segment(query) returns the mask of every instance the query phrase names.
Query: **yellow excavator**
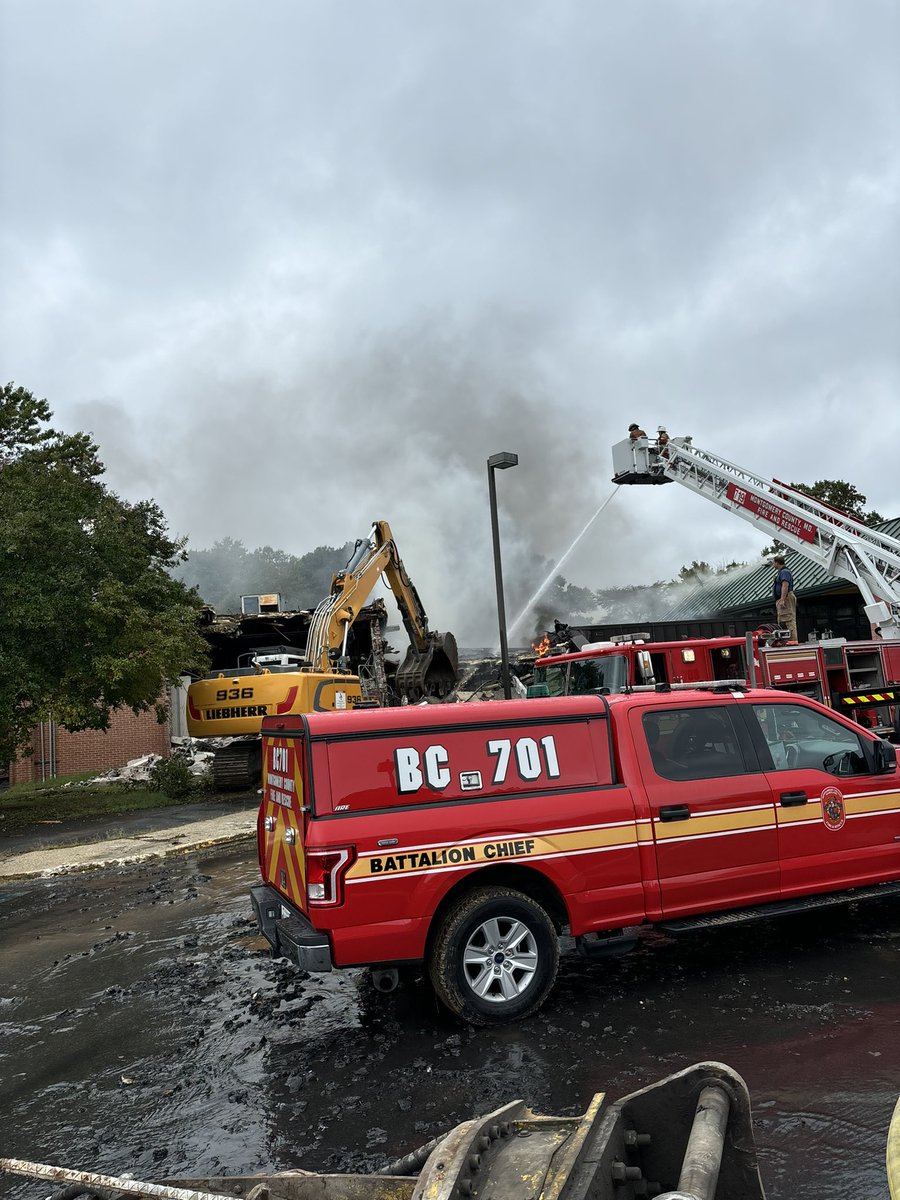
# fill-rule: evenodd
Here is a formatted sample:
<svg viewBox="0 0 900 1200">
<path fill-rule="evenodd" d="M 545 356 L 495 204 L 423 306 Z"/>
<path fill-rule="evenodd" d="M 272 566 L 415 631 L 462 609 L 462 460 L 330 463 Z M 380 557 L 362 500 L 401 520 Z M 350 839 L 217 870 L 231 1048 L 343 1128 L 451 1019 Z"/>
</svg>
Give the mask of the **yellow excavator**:
<svg viewBox="0 0 900 1200">
<path fill-rule="evenodd" d="M 191 737 L 235 739 L 217 748 L 212 764 L 213 785 L 221 789 L 253 787 L 260 774 L 260 727 L 264 716 L 347 708 L 378 703 L 413 703 L 426 699 L 444 699 L 455 687 L 458 677 L 458 651 L 453 633 L 431 632 L 422 602 L 402 562 L 388 522 L 375 521 L 369 538 L 358 540 L 348 565 L 333 576 L 330 592 L 315 609 L 310 623 L 305 650 L 301 655 L 284 646 L 258 652 L 231 672 L 214 672 L 190 683 L 187 700 L 187 727 Z M 382 574 L 391 588 L 411 644 L 392 681 L 388 682 L 381 637 L 374 633 L 369 679 L 365 690 L 359 675 L 352 672 L 347 655 L 349 630 Z"/>
</svg>

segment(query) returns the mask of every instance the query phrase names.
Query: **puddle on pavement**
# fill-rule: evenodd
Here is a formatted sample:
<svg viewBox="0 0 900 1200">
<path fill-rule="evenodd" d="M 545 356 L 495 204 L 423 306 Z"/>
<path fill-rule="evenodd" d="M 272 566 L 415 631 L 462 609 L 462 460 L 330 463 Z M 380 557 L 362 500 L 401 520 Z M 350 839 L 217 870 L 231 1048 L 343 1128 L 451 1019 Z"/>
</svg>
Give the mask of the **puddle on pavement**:
<svg viewBox="0 0 900 1200">
<path fill-rule="evenodd" d="M 250 923 L 247 890 L 256 873 L 252 850 L 220 858 L 179 860 L 99 878 L 81 876 L 20 886 L 0 899 L 3 969 L 0 984 L 2 1106 L 5 1154 L 152 1179 L 182 1173 L 249 1172 L 267 1168 L 370 1170 L 459 1121 L 521 1097 L 540 1113 L 579 1114 L 598 1089 L 616 1097 L 701 1059 L 721 1059 L 742 1073 L 750 1085 L 762 1173 L 770 1200 L 809 1196 L 822 1200 L 884 1195 L 883 1142 L 900 1081 L 900 1010 L 897 912 L 889 902 L 835 911 L 826 919 L 800 918 L 673 940 L 651 932 L 631 957 L 588 962 L 564 955 L 556 990 L 542 1012 L 525 1024 L 474 1031 L 440 1012 L 424 982 L 411 980 L 390 996 L 376 994 L 361 971 L 308 978 L 268 956 Z M 6 1182 L 8 1196 L 43 1195 L 47 1188 Z"/>
</svg>

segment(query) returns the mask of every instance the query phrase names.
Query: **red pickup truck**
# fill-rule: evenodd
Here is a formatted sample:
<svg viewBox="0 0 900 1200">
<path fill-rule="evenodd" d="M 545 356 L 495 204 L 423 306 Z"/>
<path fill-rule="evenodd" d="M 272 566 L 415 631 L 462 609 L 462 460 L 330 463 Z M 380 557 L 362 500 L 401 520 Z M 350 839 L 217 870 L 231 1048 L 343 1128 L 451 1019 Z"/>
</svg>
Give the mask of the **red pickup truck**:
<svg viewBox="0 0 900 1200">
<path fill-rule="evenodd" d="M 396 982 L 398 966 L 424 961 L 438 996 L 451 1010 L 473 1023 L 490 1024 L 526 1016 L 542 1004 L 556 979 L 559 933 L 568 931 L 585 954 L 611 952 L 634 943 L 634 927 L 650 923 L 673 929 L 751 919 L 806 907 L 900 890 L 900 783 L 894 746 L 812 700 L 775 690 L 748 690 L 728 685 L 712 690 L 649 692 L 271 717 L 264 722 L 264 789 L 257 830 L 262 883 L 250 889 L 259 927 L 274 949 L 310 972 L 368 965 L 384 990 Z"/>
</svg>

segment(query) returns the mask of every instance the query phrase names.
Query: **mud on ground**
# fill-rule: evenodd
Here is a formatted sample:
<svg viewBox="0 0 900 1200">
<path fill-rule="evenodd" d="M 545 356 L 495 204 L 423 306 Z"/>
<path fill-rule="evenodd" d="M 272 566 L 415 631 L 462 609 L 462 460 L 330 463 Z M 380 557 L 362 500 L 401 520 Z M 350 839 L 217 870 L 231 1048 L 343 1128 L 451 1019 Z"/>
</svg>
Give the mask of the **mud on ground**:
<svg viewBox="0 0 900 1200">
<path fill-rule="evenodd" d="M 0 1112 L 4 1154 L 142 1178 L 286 1168 L 368 1170 L 422 1143 L 448 1126 L 520 1096 L 542 1113 L 580 1113 L 597 1089 L 615 1097 L 699 1059 L 720 1058 L 742 1072 L 751 1089 L 762 1172 L 770 1200 L 884 1197 L 883 1141 L 900 1082 L 900 923 L 895 902 L 674 939 L 650 933 L 631 957 L 588 962 L 564 953 L 558 984 L 546 1007 L 529 1022 L 493 1030 L 473 1030 L 441 1012 L 423 980 L 412 978 L 389 997 L 375 993 L 362 971 L 312 977 L 271 959 L 252 927 L 246 890 L 257 874 L 252 850 L 244 848 L 221 857 L 181 859 L 106 875 L 24 883 L 0 896 L 3 965 L 0 974 Z M 46 1186 L 6 1183 L 8 1196 L 46 1195 Z"/>
</svg>

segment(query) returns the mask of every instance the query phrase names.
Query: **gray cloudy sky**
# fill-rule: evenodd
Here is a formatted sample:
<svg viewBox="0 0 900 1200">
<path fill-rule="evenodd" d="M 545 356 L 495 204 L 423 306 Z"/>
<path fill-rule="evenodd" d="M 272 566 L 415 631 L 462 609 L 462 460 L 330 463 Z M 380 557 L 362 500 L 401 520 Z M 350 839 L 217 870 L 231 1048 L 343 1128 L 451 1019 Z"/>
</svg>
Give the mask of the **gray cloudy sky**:
<svg viewBox="0 0 900 1200">
<path fill-rule="evenodd" d="M 434 621 L 469 641 L 490 640 L 494 620 L 485 458 L 500 448 L 518 451 L 521 466 L 498 477 L 513 611 L 536 583 L 538 556 L 555 559 L 610 491 L 610 448 L 633 418 L 650 430 L 660 423 L 760 473 L 785 479 L 848 478 L 886 515 L 900 515 L 900 233 L 900 7 L 892 0 L 647 0 L 615 5 L 554 0 L 341 0 L 0 0 L 0 358 L 4 375 L 48 398 L 60 425 L 94 432 L 114 488 L 129 498 L 152 496 L 197 548 L 227 535 L 300 553 L 320 543 L 340 544 L 387 516 Z M 669 577 L 694 557 L 719 563 L 756 554 L 765 542 L 750 527 L 678 488 L 625 490 L 614 498 L 565 568 L 569 579 L 592 587 Z"/>
</svg>

